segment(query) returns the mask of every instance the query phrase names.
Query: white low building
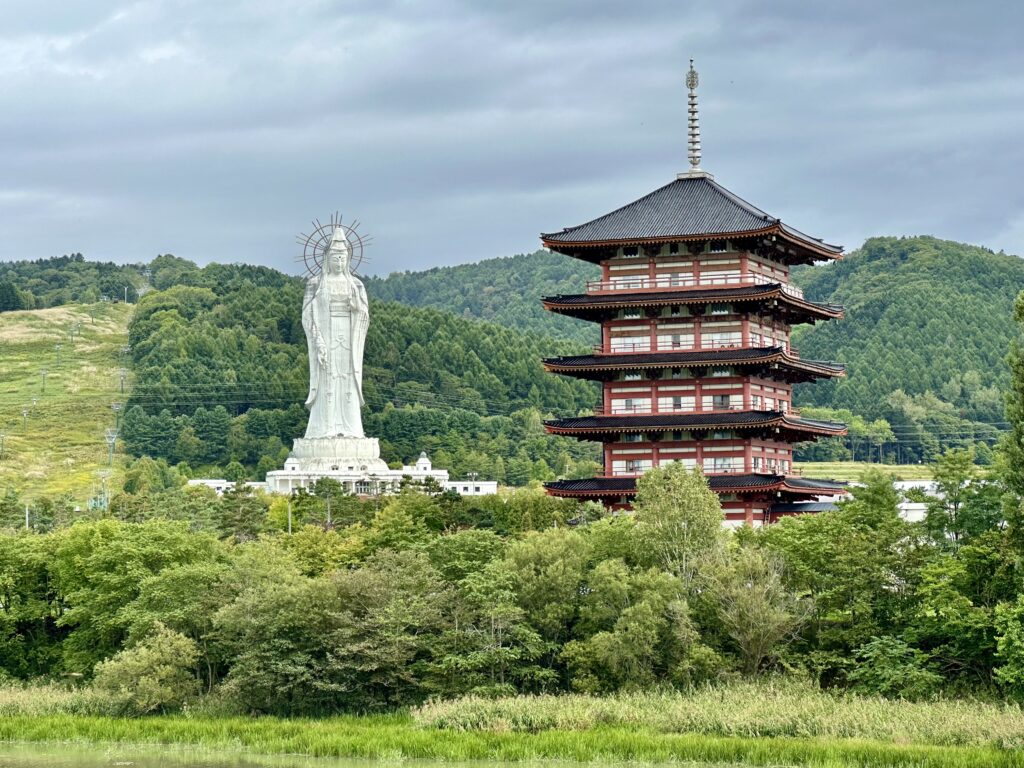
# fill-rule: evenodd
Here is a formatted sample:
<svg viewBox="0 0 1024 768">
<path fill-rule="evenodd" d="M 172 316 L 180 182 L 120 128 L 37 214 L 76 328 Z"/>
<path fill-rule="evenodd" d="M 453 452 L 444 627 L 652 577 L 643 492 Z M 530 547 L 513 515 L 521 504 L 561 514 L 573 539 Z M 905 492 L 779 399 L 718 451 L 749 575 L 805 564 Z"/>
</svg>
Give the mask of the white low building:
<svg viewBox="0 0 1024 768">
<path fill-rule="evenodd" d="M 321 478 L 330 478 L 340 483 L 346 492 L 367 496 L 390 493 L 399 490 L 403 479 L 421 483 L 431 479 L 444 489 L 449 480 L 449 472 L 444 469 L 435 469 L 424 451 L 413 465 L 406 465 L 398 469 L 390 469 L 383 462 L 361 461 L 358 457 L 327 466 L 310 466 L 305 462 L 290 457 L 284 464 L 284 469 L 267 473 L 267 483 L 269 492 L 290 495 L 299 489 L 310 488 Z"/>
<path fill-rule="evenodd" d="M 498 490 L 498 482 L 495 480 L 448 480 L 443 483 L 444 490 L 449 491 L 453 491 L 462 496 L 480 496 L 497 494 Z"/>
</svg>

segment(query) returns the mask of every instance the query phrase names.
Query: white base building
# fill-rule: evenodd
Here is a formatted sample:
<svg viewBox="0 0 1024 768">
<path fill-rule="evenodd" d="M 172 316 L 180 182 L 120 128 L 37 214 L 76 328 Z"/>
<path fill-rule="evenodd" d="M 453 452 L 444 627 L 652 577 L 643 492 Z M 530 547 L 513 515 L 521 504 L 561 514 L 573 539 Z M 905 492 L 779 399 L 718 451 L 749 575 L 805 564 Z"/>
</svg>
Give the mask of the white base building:
<svg viewBox="0 0 1024 768">
<path fill-rule="evenodd" d="M 338 481 L 345 491 L 359 495 L 375 495 L 396 491 L 405 477 L 420 483 L 430 478 L 442 487 L 449 481 L 448 470 L 435 470 L 426 454 L 422 453 L 415 464 L 392 470 L 380 457 L 378 438 L 339 438 L 297 439 L 283 469 L 267 473 L 266 480 L 269 492 L 289 495 L 301 488 L 310 488 L 319 478 L 329 478 Z"/>
</svg>

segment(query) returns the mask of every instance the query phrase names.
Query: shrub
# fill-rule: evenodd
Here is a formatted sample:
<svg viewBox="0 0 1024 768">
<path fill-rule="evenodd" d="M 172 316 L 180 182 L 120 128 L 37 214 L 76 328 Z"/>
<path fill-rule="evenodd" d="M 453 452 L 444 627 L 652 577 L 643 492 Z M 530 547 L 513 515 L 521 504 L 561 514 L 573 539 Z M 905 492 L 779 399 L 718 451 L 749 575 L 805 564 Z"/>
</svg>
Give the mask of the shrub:
<svg viewBox="0 0 1024 768">
<path fill-rule="evenodd" d="M 198 695 L 199 683 L 193 672 L 199 654 L 195 642 L 179 633 L 157 624 L 154 632 L 135 646 L 121 651 L 111 658 L 96 665 L 93 685 L 96 690 L 109 695 L 117 702 L 124 713 L 136 715 L 177 710 Z"/>
<path fill-rule="evenodd" d="M 927 656 L 921 651 L 911 647 L 901 639 L 889 636 L 874 638 L 857 650 L 858 666 L 847 675 L 855 691 L 879 694 L 887 697 L 916 700 L 933 696 L 943 681 L 942 676 L 927 668 Z"/>
</svg>

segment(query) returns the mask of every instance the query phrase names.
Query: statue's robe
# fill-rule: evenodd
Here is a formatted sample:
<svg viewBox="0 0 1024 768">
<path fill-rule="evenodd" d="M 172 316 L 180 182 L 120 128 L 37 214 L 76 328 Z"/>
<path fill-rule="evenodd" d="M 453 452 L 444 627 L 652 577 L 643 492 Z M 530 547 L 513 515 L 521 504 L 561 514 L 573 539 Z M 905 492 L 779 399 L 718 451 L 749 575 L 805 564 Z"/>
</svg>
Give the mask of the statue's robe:
<svg viewBox="0 0 1024 768">
<path fill-rule="evenodd" d="M 310 373 L 310 388 L 306 406 L 310 412 L 305 438 L 364 437 L 360 410 L 364 402 L 362 386 L 363 356 L 369 320 L 367 293 L 363 284 L 346 270 L 343 274 L 329 274 L 325 272 L 307 282 L 302 315 L 302 323 L 307 339 Z"/>
</svg>

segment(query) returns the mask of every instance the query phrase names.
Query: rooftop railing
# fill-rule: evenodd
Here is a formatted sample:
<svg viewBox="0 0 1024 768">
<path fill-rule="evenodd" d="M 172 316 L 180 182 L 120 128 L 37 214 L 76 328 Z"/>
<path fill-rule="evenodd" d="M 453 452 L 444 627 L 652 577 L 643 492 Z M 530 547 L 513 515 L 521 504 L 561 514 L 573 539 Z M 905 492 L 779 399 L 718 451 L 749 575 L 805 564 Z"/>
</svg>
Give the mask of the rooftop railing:
<svg viewBox="0 0 1024 768">
<path fill-rule="evenodd" d="M 768 474 L 780 474 L 788 476 L 802 476 L 803 472 L 801 468 L 796 468 L 791 465 L 789 469 L 783 469 L 781 462 L 776 461 L 770 462 L 762 461 L 759 465 L 747 464 L 734 465 L 716 468 L 708 466 L 701 467 L 705 476 L 722 475 L 749 474 L 753 473 Z M 603 478 L 641 477 L 648 470 L 639 470 L 637 471 L 613 472 L 606 472 L 597 476 Z"/>
<path fill-rule="evenodd" d="M 791 416 L 799 417 L 800 413 L 799 409 L 790 407 L 787 401 L 772 400 L 770 404 L 764 397 L 758 398 L 754 397 L 745 399 L 740 397 L 733 398 L 727 403 L 721 402 L 708 408 L 700 408 L 696 402 L 692 407 L 666 408 L 658 408 L 655 401 L 660 398 L 657 394 L 650 396 L 652 403 L 648 405 L 599 404 L 593 411 L 598 416 L 643 415 L 686 415 L 732 413 L 748 411 L 776 412 L 781 411 Z M 671 395 L 663 395 L 660 397 L 671 397 Z"/>
<path fill-rule="evenodd" d="M 741 274 L 723 275 L 689 276 L 665 275 L 652 277 L 642 276 L 621 277 L 607 281 L 601 280 L 587 281 L 587 293 L 592 294 L 614 293 L 624 291 L 667 291 L 729 286 L 734 287 L 773 284 L 780 284 L 784 293 L 799 299 L 804 299 L 803 290 L 776 277 L 750 272 Z"/>
<path fill-rule="evenodd" d="M 613 342 L 607 345 L 597 344 L 592 346 L 593 354 L 604 355 L 658 352 L 703 351 L 729 349 L 758 348 L 773 346 L 782 346 L 788 355 L 793 358 L 799 358 L 799 351 L 794 347 L 771 340 L 766 340 L 761 344 L 756 345 L 752 343 L 746 347 L 740 342 L 729 341 L 707 342 L 700 344 L 693 342 L 669 342 L 660 339 L 656 345 L 652 345 L 650 341 L 621 343 Z"/>
</svg>

